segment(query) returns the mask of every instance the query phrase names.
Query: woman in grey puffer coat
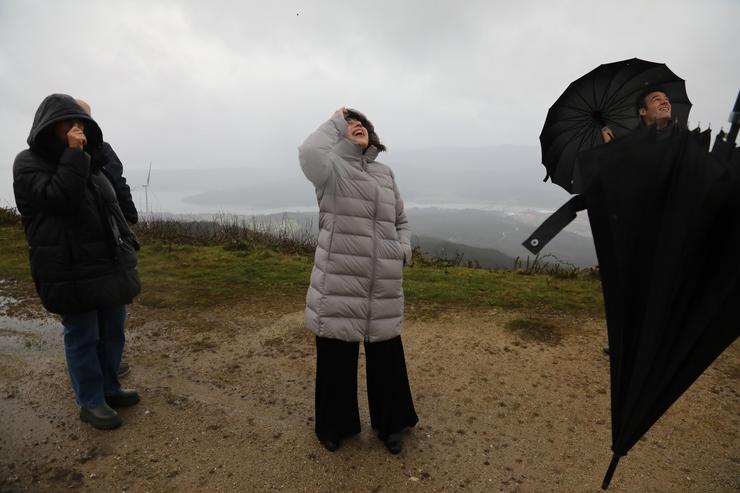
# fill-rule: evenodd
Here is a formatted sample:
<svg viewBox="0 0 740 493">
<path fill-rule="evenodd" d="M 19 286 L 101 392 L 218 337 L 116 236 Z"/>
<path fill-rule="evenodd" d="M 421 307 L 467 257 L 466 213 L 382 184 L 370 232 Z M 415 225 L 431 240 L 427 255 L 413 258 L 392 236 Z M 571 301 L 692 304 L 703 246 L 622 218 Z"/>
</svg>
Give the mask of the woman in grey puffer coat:
<svg viewBox="0 0 740 493">
<path fill-rule="evenodd" d="M 316 434 L 328 450 L 336 450 L 341 440 L 360 431 L 357 397 L 357 363 L 360 341 L 364 341 L 367 365 L 367 384 L 371 424 L 390 452 L 397 453 L 401 450 L 401 431 L 418 421 L 410 392 L 401 339 L 403 312 L 402 269 L 411 259 L 410 232 L 401 198 L 391 168 L 374 160 L 385 149 L 367 118 L 357 111 L 342 108 L 310 135 L 299 149 L 299 159 L 302 170 L 315 187 L 320 211 L 318 244 L 306 302 L 305 321 L 307 327 L 316 334 L 317 355 L 316 406 Z"/>
</svg>

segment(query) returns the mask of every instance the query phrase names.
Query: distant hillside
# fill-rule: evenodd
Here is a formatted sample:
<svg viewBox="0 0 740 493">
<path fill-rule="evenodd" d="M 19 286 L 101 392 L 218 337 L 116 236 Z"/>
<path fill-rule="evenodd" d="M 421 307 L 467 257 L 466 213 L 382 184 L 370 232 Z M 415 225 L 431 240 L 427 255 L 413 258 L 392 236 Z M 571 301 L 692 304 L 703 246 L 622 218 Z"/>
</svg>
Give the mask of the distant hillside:
<svg viewBox="0 0 740 493">
<path fill-rule="evenodd" d="M 461 265 L 465 266 L 469 262 L 476 262 L 481 267 L 495 269 L 511 269 L 514 263 L 514 258 L 508 256 L 496 250 L 475 247 L 430 237 L 413 235 L 412 238 L 412 246 L 419 247 L 424 254 L 433 257 L 453 260 L 460 255 Z"/>
<path fill-rule="evenodd" d="M 448 249 L 456 250 L 450 245 L 455 244 L 458 251 L 466 251 L 466 259 L 482 262 L 493 262 L 494 256 L 489 252 L 496 252 L 503 257 L 497 257 L 507 268 L 511 266 L 514 258 L 532 256 L 521 244 L 549 214 L 537 211 L 524 211 L 517 213 L 471 209 L 408 208 L 407 212 L 413 235 L 440 242 L 449 242 Z M 562 261 L 582 267 L 592 267 L 598 263 L 596 257 L 592 238 L 572 231 L 589 230 L 584 217 L 575 227 L 571 226 L 560 234 L 543 250 L 542 255 L 552 254 Z M 256 216 L 256 220 L 270 223 L 291 222 L 295 228 L 310 228 L 316 235 L 318 231 L 318 213 L 289 212 L 277 214 Z"/>
<path fill-rule="evenodd" d="M 412 208 L 407 211 L 413 232 L 422 236 L 443 239 L 452 243 L 458 243 L 480 248 L 496 250 L 512 258 L 532 256 L 522 245 L 525 240 L 548 215 L 535 211 L 510 213 L 472 209 Z M 558 259 L 578 266 L 587 267 L 596 265 L 597 261 L 592 239 L 566 230 L 562 232 L 546 246 L 542 253 L 555 255 Z"/>
</svg>

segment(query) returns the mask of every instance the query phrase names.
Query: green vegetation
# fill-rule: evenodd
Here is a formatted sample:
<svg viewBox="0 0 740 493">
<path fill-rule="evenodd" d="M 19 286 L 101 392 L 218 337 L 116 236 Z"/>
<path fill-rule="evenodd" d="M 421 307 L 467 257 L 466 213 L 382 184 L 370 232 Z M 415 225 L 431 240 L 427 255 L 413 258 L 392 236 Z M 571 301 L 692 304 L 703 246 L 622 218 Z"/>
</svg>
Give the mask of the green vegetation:
<svg viewBox="0 0 740 493">
<path fill-rule="evenodd" d="M 232 239 L 222 244 L 195 244 L 150 239 L 145 237 L 139 256 L 139 267 L 143 289 L 137 303 L 156 308 L 183 308 L 195 306 L 221 306 L 239 303 L 266 304 L 270 307 L 289 305 L 293 309 L 303 304 L 312 266 L 312 256 L 304 252 L 292 253 L 299 248 L 260 244 L 252 238 L 247 242 Z M 534 274 L 521 270 L 504 270 L 494 271 L 451 266 L 422 260 L 406 269 L 404 284 L 408 313 L 410 317 L 434 315 L 452 307 L 525 309 L 540 313 L 562 313 L 586 316 L 603 316 L 603 306 L 600 282 L 595 276 L 587 273 L 565 277 L 547 274 Z M 0 277 L 30 282 L 26 244 L 22 229 L 16 219 L 0 225 L 0 241 L 3 246 L 0 256 Z"/>
<path fill-rule="evenodd" d="M 281 254 L 261 245 L 245 251 L 230 249 L 215 245 L 203 245 L 199 246 L 158 242 L 144 244 L 139 254 L 139 270 L 143 287 L 139 302 L 146 305 L 159 307 L 224 305 L 242 301 L 267 300 L 274 302 L 300 300 L 304 297 L 313 260 L 305 256 Z"/>
<path fill-rule="evenodd" d="M 30 272 L 28 258 L 27 245 L 20 221 L 20 217 L 15 209 L 10 208 L 0 207 L 0 279 L 26 280 L 30 280 Z"/>
<path fill-rule="evenodd" d="M 0 206 L 0 226 L 16 225 L 20 223 L 20 216 L 18 212 L 15 208 L 8 207 L 4 207 Z"/>
<path fill-rule="evenodd" d="M 440 268 L 428 267 L 412 268 L 406 270 L 404 282 L 407 304 L 424 306 L 431 303 L 441 308 L 450 305 L 461 305 L 469 307 L 495 307 L 521 309 L 549 312 L 578 313 L 584 315 L 603 315 L 603 305 L 600 281 L 592 276 L 586 275 L 569 278 L 562 278 L 544 274 L 528 275 L 521 271 L 503 270 L 493 271 L 460 267 Z"/>
</svg>

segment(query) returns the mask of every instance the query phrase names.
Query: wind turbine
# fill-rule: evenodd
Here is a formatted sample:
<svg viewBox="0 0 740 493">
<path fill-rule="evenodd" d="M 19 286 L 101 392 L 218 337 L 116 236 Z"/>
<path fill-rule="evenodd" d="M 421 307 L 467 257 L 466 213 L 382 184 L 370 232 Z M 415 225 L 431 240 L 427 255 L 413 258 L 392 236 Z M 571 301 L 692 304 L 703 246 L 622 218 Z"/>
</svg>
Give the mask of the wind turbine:
<svg viewBox="0 0 740 493">
<path fill-rule="evenodd" d="M 146 183 L 146 184 L 141 186 L 144 188 L 145 194 L 145 211 L 148 215 L 149 211 L 148 198 L 148 188 L 150 184 L 151 168 L 152 163 L 150 161 L 147 178 Z"/>
</svg>

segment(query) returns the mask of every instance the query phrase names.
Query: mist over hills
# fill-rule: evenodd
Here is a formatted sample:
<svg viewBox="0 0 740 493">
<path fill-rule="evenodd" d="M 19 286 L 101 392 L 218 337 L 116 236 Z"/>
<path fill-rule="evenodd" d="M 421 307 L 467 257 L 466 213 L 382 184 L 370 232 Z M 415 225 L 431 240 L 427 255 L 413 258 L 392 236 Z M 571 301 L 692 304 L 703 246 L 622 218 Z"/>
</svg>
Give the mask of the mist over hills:
<svg viewBox="0 0 740 493">
<path fill-rule="evenodd" d="M 552 183 L 543 183 L 544 167 L 540 164 L 540 150 L 534 146 L 507 146 L 476 148 L 450 148 L 402 149 L 382 154 L 379 159 L 393 168 L 402 195 L 408 204 L 421 205 L 443 205 L 462 204 L 483 207 L 525 207 L 538 209 L 553 210 L 567 200 L 568 194 Z M 235 207 L 245 207 L 273 209 L 282 208 L 287 209 L 315 205 L 315 197 L 311 186 L 300 171 L 296 157 L 294 166 L 282 166 L 276 171 L 280 176 L 264 179 L 250 169 L 178 170 L 169 171 L 164 190 L 181 190 L 186 192 L 182 200 L 187 204 L 224 210 Z"/>
<path fill-rule="evenodd" d="M 540 164 L 540 152 L 538 147 L 502 145 L 478 148 L 447 148 L 401 149 L 382 154 L 379 160 L 392 166 L 405 203 L 413 233 L 417 236 L 423 249 L 440 249 L 442 242 L 449 242 L 443 249 L 448 252 L 453 244 L 489 251 L 476 254 L 490 264 L 511 266 L 515 257 L 531 255 L 520 245 L 548 215 L 568 199 L 569 194 L 550 182 L 543 183 L 544 167 Z M 270 179 L 262 179 L 257 171 L 251 167 L 204 170 L 167 170 L 158 177 L 153 170 L 151 191 L 162 196 L 177 197 L 159 208 L 168 212 L 229 213 L 245 215 L 261 215 L 263 220 L 278 221 L 287 216 L 299 226 L 310 222 L 315 230 L 318 223 L 315 192 L 300 170 L 296 155 L 294 164 L 277 166 Z M 597 263 L 588 225 L 584 215 L 575 221 L 546 247 L 543 254 L 551 253 L 565 262 L 581 266 L 591 266 Z M 130 182 L 136 183 L 143 178 L 129 172 Z M 284 216 L 276 211 L 295 211 Z M 476 260 L 468 256 L 475 250 L 467 250 L 466 259 Z"/>
</svg>

